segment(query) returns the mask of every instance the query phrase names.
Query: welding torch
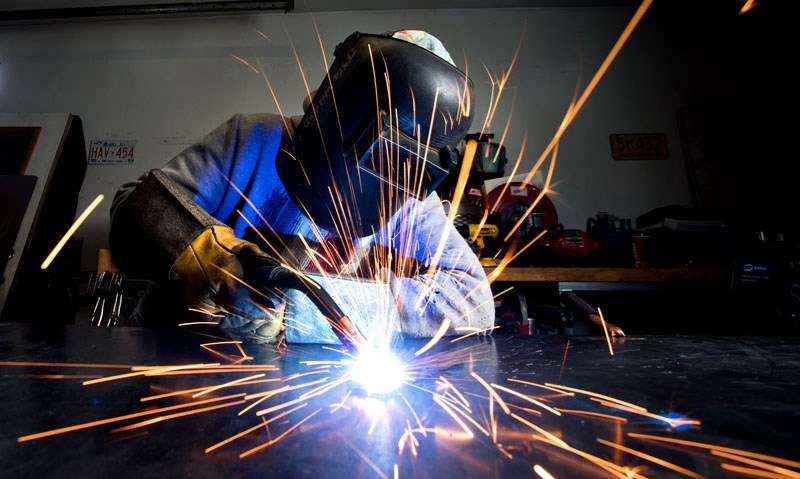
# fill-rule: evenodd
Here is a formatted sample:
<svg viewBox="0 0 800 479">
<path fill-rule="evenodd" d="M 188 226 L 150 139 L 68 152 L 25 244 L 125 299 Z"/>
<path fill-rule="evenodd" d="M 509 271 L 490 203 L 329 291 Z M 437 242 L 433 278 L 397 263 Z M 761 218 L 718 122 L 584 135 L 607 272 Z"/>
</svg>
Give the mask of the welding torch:
<svg viewBox="0 0 800 479">
<path fill-rule="evenodd" d="M 308 277 L 300 273 L 281 266 L 265 263 L 265 264 L 249 268 L 245 275 L 245 279 L 251 286 L 266 285 L 273 289 L 294 289 L 306 295 L 318 309 L 332 328 L 334 333 L 344 346 L 351 348 L 355 348 L 364 342 L 364 338 L 357 326 L 343 311 L 327 291 Z"/>
</svg>

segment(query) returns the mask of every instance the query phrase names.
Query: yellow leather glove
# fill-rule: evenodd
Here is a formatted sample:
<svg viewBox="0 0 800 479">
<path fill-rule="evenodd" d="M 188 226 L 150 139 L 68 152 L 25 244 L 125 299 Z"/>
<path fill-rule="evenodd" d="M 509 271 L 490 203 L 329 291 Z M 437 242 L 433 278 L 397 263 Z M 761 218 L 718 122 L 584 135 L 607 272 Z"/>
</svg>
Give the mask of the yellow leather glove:
<svg viewBox="0 0 800 479">
<path fill-rule="evenodd" d="M 232 229 L 225 226 L 219 225 L 210 227 L 197 236 L 177 258 L 170 271 L 170 280 L 182 284 L 186 303 L 190 307 L 204 310 L 216 316 L 221 315 L 219 327 L 230 336 L 252 342 L 264 343 L 276 341 L 283 329 L 282 316 L 273 306 L 276 298 L 273 292 L 259 288 L 255 292 L 245 285 L 246 265 L 255 263 L 262 265 L 266 263 L 277 265 L 277 261 L 264 253 L 254 244 L 236 237 Z"/>
</svg>

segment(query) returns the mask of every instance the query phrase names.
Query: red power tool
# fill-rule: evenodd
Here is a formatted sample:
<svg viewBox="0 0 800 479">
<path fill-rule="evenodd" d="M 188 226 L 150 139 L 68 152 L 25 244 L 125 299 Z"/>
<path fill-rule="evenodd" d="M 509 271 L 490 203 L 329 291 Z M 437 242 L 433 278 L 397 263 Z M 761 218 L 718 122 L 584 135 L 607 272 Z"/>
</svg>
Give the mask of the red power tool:
<svg viewBox="0 0 800 479">
<path fill-rule="evenodd" d="M 559 222 L 556 210 L 552 202 L 544 192 L 532 185 L 520 182 L 511 182 L 495 187 L 486 194 L 484 205 L 488 223 L 496 224 L 500 230 L 496 242 L 491 245 L 494 250 L 493 255 L 504 254 L 512 254 L 525 248 L 514 264 L 541 266 L 552 265 L 564 266 L 585 263 L 598 250 L 598 243 L 583 231 L 576 229 L 565 229 Z M 528 244 L 541 234 L 541 236 L 533 245 Z M 490 254 L 488 250 L 483 255 Z"/>
</svg>

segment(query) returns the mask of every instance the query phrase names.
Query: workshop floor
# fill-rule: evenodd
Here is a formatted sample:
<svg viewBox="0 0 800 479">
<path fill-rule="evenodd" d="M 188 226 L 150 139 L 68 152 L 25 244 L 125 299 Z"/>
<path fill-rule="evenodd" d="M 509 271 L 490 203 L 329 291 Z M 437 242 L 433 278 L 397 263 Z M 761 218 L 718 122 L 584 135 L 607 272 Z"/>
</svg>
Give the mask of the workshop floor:
<svg viewBox="0 0 800 479">
<path fill-rule="evenodd" d="M 248 360 L 234 344 L 201 345 L 219 340 L 192 332 L 0 323 L 0 478 L 45 477 L 118 478 L 137 477 L 191 478 L 278 477 L 307 478 L 376 477 L 482 478 L 539 477 L 574 478 L 611 477 L 797 477 L 800 472 L 800 350 L 798 337 L 631 336 L 608 343 L 604 337 L 583 337 L 503 335 L 443 342 L 415 356 L 424 342 L 410 341 L 396 345 L 413 376 L 399 390 L 383 395 L 369 394 L 345 378 L 349 371 L 340 352 L 314 345 L 291 345 L 280 353 L 269 347 L 247 347 Z M 157 371 L 154 366 L 186 366 L 185 370 Z"/>
</svg>

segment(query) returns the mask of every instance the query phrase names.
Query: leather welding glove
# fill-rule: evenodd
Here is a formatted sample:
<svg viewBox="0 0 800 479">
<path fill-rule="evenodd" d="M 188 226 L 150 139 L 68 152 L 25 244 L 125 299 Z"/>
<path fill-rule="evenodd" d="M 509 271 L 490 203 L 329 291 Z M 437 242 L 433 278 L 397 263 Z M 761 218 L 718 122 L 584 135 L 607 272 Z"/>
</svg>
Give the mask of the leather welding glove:
<svg viewBox="0 0 800 479">
<path fill-rule="evenodd" d="M 226 334 L 237 339 L 260 343 L 276 342 L 283 328 L 282 316 L 276 306 L 279 300 L 270 283 L 270 272 L 279 267 L 277 260 L 266 254 L 254 244 L 236 237 L 232 229 L 223 225 L 213 225 L 198 234 L 178 257 L 171 268 L 170 279 L 182 285 L 186 301 L 189 306 L 207 311 L 215 316 L 222 315 L 219 326 Z M 258 271 L 256 277 L 247 273 Z"/>
</svg>

